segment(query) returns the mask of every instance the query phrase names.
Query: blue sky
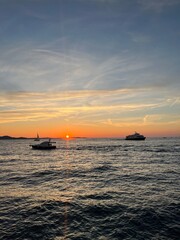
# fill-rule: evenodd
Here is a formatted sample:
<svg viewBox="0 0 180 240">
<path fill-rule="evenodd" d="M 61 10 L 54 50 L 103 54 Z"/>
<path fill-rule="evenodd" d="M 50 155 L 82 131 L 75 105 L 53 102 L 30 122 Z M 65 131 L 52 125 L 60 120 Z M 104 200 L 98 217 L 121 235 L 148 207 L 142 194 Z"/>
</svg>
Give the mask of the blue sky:
<svg viewBox="0 0 180 240">
<path fill-rule="evenodd" d="M 2 125 L 14 122 L 40 121 L 52 119 L 79 119 L 81 124 L 88 125 L 93 122 L 121 129 L 127 121 L 130 127 L 135 121 L 138 126 L 146 123 L 153 124 L 166 121 L 167 126 L 171 125 L 179 126 L 180 98 L 179 94 L 180 86 L 180 72 L 179 68 L 180 56 L 180 0 L 131 0 L 127 1 L 123 0 L 0 0 L 0 113 Z M 51 108 L 52 114 L 47 113 L 47 105 Z"/>
</svg>

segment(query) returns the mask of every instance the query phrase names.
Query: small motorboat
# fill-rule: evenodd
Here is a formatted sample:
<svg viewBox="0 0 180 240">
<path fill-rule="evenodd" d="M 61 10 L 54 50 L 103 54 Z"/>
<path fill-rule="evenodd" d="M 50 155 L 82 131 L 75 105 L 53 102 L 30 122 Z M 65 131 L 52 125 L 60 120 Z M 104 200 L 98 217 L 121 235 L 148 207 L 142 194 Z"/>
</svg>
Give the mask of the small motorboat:
<svg viewBox="0 0 180 240">
<path fill-rule="evenodd" d="M 29 145 L 34 149 L 43 150 L 47 150 L 56 149 L 56 146 L 52 144 L 57 142 L 52 142 L 50 138 L 49 141 L 45 141 L 39 144 L 37 144 Z"/>
<path fill-rule="evenodd" d="M 142 135 L 136 132 L 134 134 L 126 136 L 125 140 L 144 140 L 147 138 Z"/>
</svg>

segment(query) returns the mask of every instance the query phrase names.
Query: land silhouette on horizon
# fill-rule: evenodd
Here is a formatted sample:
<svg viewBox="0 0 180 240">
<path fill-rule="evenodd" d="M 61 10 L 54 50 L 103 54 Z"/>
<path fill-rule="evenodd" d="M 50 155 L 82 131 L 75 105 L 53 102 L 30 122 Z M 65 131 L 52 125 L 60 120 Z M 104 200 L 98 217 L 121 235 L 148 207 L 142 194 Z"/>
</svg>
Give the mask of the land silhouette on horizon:
<svg viewBox="0 0 180 240">
<path fill-rule="evenodd" d="M 36 139 L 33 137 L 14 137 L 7 135 L 3 135 L 5 136 L 0 136 L 0 140 L 8 140 L 23 139 Z M 58 138 L 47 137 L 43 137 L 40 139 L 56 139 Z M 75 138 L 81 139 L 82 138 L 87 138 L 85 137 L 72 137 Z M 60 137 L 59 139 L 61 139 Z"/>
<path fill-rule="evenodd" d="M 29 139 L 26 137 L 14 137 L 6 135 L 4 136 L 0 136 L 0 140 L 7 140 L 5 139 L 10 140 L 13 139 L 11 140 L 16 139 Z"/>
</svg>

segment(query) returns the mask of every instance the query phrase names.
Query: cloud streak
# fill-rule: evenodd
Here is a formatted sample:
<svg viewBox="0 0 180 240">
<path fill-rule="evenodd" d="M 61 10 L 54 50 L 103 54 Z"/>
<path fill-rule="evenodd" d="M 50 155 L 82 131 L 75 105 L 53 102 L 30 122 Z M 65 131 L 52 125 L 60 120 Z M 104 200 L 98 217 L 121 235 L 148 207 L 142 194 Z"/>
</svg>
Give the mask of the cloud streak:
<svg viewBox="0 0 180 240">
<path fill-rule="evenodd" d="M 1 94 L 0 99 L 3 106 L 0 112 L 1 123 L 21 121 L 35 121 L 58 118 L 65 119 L 69 119 L 74 118 L 74 121 L 85 119 L 89 122 L 97 121 L 100 120 L 107 119 L 107 116 L 116 116 L 118 119 L 129 116 L 133 117 L 134 113 L 144 116 L 144 113 L 157 110 L 160 111 L 165 107 L 171 107 L 175 106 L 179 107 L 179 102 L 175 97 L 164 99 L 163 96 L 154 99 L 155 94 L 152 97 L 152 89 L 141 89 L 134 91 L 134 89 L 122 89 L 124 90 L 100 91 L 79 91 L 57 92 L 41 93 L 43 92 L 35 93 L 31 92 L 7 93 Z M 144 117 L 144 123 L 147 122 L 149 114 Z M 144 99 L 144 95 L 149 96 L 142 103 L 142 99 Z M 106 101 L 102 101 L 102 99 L 106 99 Z"/>
<path fill-rule="evenodd" d="M 179 5 L 179 0 L 170 0 L 172 1 L 166 0 L 157 0 L 159 1 L 154 0 L 148 1 L 150 0 L 138 0 L 138 3 L 146 10 L 151 10 L 157 12 L 161 12 L 165 9 L 169 7 L 173 7 L 174 6 Z"/>
<path fill-rule="evenodd" d="M 49 49 L 33 48 L 33 46 L 25 47 L 13 48 L 8 51 L 4 51 L 2 54 L 2 58 L 0 61 L 0 83 L 1 91 L 4 90 L 41 91 L 74 90 L 102 90 L 126 88 L 138 88 L 141 86 L 150 86 L 161 84 L 161 79 L 164 78 L 163 73 L 157 73 L 163 75 L 159 76 L 154 73 L 151 70 L 158 59 L 152 58 L 151 56 L 147 57 L 132 56 L 128 54 L 120 54 L 108 57 L 104 59 L 96 58 L 88 53 L 70 50 L 66 53 L 62 51 L 53 51 Z M 168 84 L 168 82 L 163 81 L 163 84 Z M 149 72 L 151 76 L 147 77 Z"/>
</svg>

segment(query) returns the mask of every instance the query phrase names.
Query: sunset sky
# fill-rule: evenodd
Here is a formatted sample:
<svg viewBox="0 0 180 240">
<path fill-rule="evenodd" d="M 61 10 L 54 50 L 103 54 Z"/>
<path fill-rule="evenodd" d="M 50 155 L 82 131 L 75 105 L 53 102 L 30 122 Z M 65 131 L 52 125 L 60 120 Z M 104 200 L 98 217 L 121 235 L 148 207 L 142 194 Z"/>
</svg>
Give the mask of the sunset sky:
<svg viewBox="0 0 180 240">
<path fill-rule="evenodd" d="M 38 131 L 40 137 L 64 137 L 67 133 L 71 136 L 98 137 L 123 137 L 136 131 L 141 133 L 148 137 L 155 136 L 180 136 L 180 0 L 66 0 L 0 0 L 0 136 L 4 135 L 34 137 Z"/>
</svg>

